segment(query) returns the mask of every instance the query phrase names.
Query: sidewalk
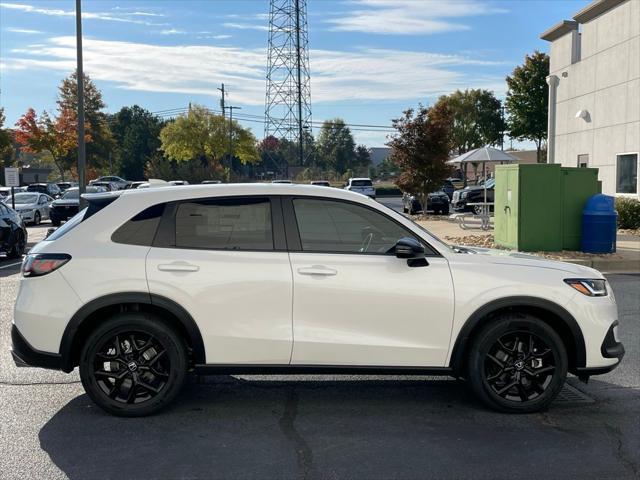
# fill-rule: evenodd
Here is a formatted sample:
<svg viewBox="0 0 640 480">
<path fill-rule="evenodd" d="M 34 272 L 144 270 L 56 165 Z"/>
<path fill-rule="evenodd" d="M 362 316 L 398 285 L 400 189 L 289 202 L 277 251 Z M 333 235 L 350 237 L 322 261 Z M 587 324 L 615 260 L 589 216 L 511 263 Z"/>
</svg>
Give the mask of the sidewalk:
<svg viewBox="0 0 640 480">
<path fill-rule="evenodd" d="M 600 255 L 569 251 L 553 252 L 526 252 L 556 260 L 588 266 L 605 273 L 640 273 L 640 236 L 625 232 L 620 232 L 617 237 L 617 253 Z M 493 244 L 493 231 L 484 231 L 480 229 L 472 229 L 464 230 L 455 222 L 443 217 L 435 217 L 436 219 L 421 220 L 417 222 L 433 234 L 449 244 L 463 245 L 490 248 L 505 248 Z"/>
</svg>

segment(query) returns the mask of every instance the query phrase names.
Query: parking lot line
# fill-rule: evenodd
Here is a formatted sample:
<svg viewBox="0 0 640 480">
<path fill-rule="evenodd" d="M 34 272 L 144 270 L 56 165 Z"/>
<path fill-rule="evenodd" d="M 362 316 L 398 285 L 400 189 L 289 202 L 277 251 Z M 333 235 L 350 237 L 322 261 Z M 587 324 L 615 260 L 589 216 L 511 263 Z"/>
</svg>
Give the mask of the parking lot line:
<svg viewBox="0 0 640 480">
<path fill-rule="evenodd" d="M 18 262 L 2 266 L 0 266 L 0 270 L 12 267 L 18 265 L 19 265 L 23 262 L 19 261 L 21 262 Z"/>
</svg>

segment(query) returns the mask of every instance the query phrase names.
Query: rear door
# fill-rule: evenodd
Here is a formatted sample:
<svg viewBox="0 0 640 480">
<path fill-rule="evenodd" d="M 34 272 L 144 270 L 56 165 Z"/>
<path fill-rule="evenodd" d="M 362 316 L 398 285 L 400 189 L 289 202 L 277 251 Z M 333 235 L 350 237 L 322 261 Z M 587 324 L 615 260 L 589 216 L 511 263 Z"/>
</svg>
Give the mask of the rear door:
<svg viewBox="0 0 640 480">
<path fill-rule="evenodd" d="M 454 302 L 452 281 L 447 260 L 434 251 L 428 258 L 428 265 L 411 267 L 406 260 L 395 258 L 394 245 L 402 237 L 419 238 L 401 225 L 377 210 L 357 203 L 319 198 L 295 198 L 284 203 L 294 284 L 293 320 L 294 334 L 293 364 L 380 366 L 419 366 L 440 367 L 445 365 L 452 325 Z"/>
<path fill-rule="evenodd" d="M 285 242 L 279 200 L 266 197 L 229 197 L 182 201 L 169 204 L 165 210 L 158 233 L 147 257 L 147 276 L 150 293 L 167 297 L 181 305 L 193 316 L 203 336 L 207 364 L 288 364 L 291 356 L 292 342 L 291 306 L 292 302 L 292 274 Z"/>
</svg>

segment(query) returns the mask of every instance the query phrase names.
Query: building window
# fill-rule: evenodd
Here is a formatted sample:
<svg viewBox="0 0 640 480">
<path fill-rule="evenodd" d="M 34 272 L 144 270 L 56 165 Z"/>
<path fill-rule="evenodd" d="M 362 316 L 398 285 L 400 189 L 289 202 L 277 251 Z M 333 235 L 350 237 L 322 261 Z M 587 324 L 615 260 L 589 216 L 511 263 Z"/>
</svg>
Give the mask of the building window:
<svg viewBox="0 0 640 480">
<path fill-rule="evenodd" d="M 586 168 L 588 167 L 589 159 L 589 155 L 587 154 L 579 154 L 577 157 L 577 167 L 582 168 Z"/>
<path fill-rule="evenodd" d="M 628 154 L 622 154 L 617 156 L 616 169 L 616 177 L 617 181 L 616 186 L 616 193 L 631 194 L 637 194 L 638 153 L 630 153 Z"/>
</svg>

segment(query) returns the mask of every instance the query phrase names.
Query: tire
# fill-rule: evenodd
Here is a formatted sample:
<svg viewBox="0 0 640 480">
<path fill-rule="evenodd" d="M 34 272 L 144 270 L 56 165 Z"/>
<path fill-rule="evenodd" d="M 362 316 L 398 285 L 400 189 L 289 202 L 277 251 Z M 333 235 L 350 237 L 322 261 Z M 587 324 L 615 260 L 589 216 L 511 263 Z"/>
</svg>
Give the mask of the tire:
<svg viewBox="0 0 640 480">
<path fill-rule="evenodd" d="M 471 386 L 477 396 L 489 407 L 498 411 L 516 413 L 528 413 L 543 410 L 553 401 L 563 387 L 567 375 L 568 363 L 566 349 L 558 334 L 549 326 L 538 318 L 523 314 L 511 314 L 497 318 L 485 327 L 474 337 L 468 360 L 468 375 Z"/>
<path fill-rule="evenodd" d="M 57 227 L 61 225 L 61 220 L 59 218 L 55 217 L 51 217 L 51 222 L 53 226 Z"/>
<path fill-rule="evenodd" d="M 22 256 L 25 250 L 26 246 L 26 239 L 23 231 L 19 229 L 16 233 L 16 238 L 11 250 L 9 251 L 8 256 L 10 258 L 18 258 Z"/>
<path fill-rule="evenodd" d="M 38 210 L 34 214 L 34 219 L 33 224 L 35 225 L 39 225 L 41 221 L 41 216 Z"/>
<path fill-rule="evenodd" d="M 475 215 L 481 215 L 483 211 L 481 206 L 480 205 L 476 205 L 472 207 L 472 210 Z"/>
<path fill-rule="evenodd" d="M 403 213 L 406 213 L 404 214 L 408 213 L 408 211 L 407 207 L 403 205 Z"/>
<path fill-rule="evenodd" d="M 89 335 L 83 346 L 79 362 L 81 380 L 87 394 L 103 410 L 113 415 L 125 417 L 139 417 L 156 413 L 168 405 L 180 392 L 187 371 L 188 361 L 185 344 L 182 338 L 159 317 L 145 313 L 123 313 L 108 319 Z"/>
</svg>

